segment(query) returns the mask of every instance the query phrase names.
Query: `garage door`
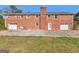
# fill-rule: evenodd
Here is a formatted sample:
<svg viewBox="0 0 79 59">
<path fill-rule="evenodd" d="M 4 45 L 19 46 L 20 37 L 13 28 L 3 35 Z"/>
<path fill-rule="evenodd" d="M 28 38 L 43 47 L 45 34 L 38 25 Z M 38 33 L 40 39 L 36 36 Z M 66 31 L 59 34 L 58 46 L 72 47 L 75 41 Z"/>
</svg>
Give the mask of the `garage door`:
<svg viewBox="0 0 79 59">
<path fill-rule="evenodd" d="M 68 30 L 68 25 L 66 24 L 61 24 L 60 26 L 60 30 Z"/>
<path fill-rule="evenodd" d="M 8 27 L 9 30 L 17 30 L 17 24 L 15 23 L 11 23 L 13 24 L 9 24 Z"/>
</svg>

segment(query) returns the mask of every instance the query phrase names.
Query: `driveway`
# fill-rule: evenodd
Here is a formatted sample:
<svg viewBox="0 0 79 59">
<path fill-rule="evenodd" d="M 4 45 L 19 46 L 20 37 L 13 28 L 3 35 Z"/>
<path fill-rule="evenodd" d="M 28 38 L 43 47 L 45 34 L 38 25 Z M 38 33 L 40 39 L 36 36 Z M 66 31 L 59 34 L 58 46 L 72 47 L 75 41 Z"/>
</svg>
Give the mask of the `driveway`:
<svg viewBox="0 0 79 59">
<path fill-rule="evenodd" d="M 79 37 L 79 31 L 74 30 L 70 31 L 63 31 L 57 30 L 55 31 L 51 30 L 53 31 L 43 30 L 38 30 L 34 31 L 22 30 L 14 31 L 9 30 L 5 31 L 0 31 L 0 35 L 3 36 L 45 36 L 58 37 Z"/>
</svg>

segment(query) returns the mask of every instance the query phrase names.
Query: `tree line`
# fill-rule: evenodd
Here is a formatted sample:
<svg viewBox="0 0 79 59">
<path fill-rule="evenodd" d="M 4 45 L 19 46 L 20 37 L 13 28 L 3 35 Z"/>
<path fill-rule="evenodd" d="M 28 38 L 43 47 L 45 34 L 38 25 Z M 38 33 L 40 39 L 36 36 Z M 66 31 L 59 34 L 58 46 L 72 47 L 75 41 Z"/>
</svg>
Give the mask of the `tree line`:
<svg viewBox="0 0 79 59">
<path fill-rule="evenodd" d="M 8 5 L 10 6 L 5 6 L 7 7 L 3 10 L 0 10 L 0 29 L 5 29 L 4 22 L 4 17 L 3 19 L 4 14 L 15 13 L 22 13 L 22 10 L 18 8 L 14 5 Z"/>
</svg>

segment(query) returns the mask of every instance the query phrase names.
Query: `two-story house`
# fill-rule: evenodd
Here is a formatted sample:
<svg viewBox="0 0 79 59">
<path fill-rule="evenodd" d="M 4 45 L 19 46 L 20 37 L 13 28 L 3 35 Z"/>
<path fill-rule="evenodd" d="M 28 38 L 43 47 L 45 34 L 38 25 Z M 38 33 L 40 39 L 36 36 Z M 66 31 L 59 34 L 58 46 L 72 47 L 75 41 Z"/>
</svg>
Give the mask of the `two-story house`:
<svg viewBox="0 0 79 59">
<path fill-rule="evenodd" d="M 5 17 L 6 17 L 5 20 L 5 27 L 6 27 L 10 30 L 21 30 L 19 29 L 24 30 L 72 30 L 73 28 L 74 23 L 73 16 L 74 14 L 73 13 L 65 12 L 46 12 L 46 7 L 42 6 L 40 9 L 40 13 L 25 13 L 27 14 L 18 13 L 6 14 Z"/>
</svg>

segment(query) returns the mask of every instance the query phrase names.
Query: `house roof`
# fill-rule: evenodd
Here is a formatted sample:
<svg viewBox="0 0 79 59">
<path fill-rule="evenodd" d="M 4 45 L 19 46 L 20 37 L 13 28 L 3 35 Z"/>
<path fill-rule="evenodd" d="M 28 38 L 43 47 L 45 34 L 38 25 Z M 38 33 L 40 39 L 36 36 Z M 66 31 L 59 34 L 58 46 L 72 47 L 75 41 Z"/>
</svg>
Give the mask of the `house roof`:
<svg viewBox="0 0 79 59">
<path fill-rule="evenodd" d="M 11 13 L 9 14 L 4 14 L 7 15 L 39 15 L 39 13 Z"/>
<path fill-rule="evenodd" d="M 76 13 L 66 12 L 47 12 L 47 14 L 59 14 L 64 15 L 62 14 L 74 15 Z"/>
<path fill-rule="evenodd" d="M 54 14 L 59 15 L 75 15 L 75 13 L 67 12 L 48 12 L 45 14 L 50 15 L 48 14 L 56 15 Z M 16 13 L 4 14 L 7 15 L 40 15 L 40 12 L 34 12 L 30 13 Z"/>
</svg>

